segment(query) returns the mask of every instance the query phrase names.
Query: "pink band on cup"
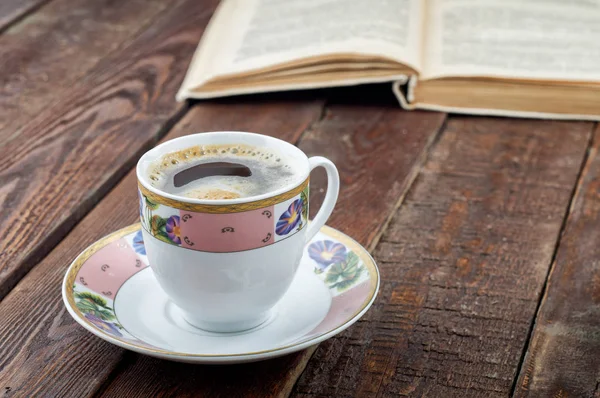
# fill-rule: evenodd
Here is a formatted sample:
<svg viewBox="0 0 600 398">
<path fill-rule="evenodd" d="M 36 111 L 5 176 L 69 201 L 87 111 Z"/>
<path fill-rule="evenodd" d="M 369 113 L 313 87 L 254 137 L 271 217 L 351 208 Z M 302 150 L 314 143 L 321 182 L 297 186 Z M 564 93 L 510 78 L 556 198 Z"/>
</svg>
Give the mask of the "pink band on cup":
<svg viewBox="0 0 600 398">
<path fill-rule="evenodd" d="M 229 212 L 225 209 L 218 213 L 211 211 L 207 212 L 197 211 L 172 207 L 173 203 L 165 204 L 157 202 L 143 191 L 139 190 L 140 204 L 140 215 L 143 228 L 155 238 L 166 243 L 198 251 L 222 253 L 250 250 L 270 245 L 294 235 L 306 226 L 308 214 L 308 182 L 297 195 L 290 197 L 283 197 L 281 202 L 245 211 Z"/>
</svg>

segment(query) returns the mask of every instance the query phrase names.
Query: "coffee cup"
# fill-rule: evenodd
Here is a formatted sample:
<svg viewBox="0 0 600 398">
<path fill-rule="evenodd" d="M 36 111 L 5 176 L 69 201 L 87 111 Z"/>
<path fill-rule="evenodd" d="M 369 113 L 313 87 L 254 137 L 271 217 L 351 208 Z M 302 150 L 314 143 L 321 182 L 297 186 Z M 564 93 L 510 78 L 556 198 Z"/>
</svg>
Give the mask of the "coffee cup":
<svg viewBox="0 0 600 398">
<path fill-rule="evenodd" d="M 263 323 L 271 316 L 272 310 L 288 289 L 297 271 L 305 246 L 326 222 L 334 207 L 339 192 L 339 177 L 336 167 L 328 159 L 318 156 L 309 158 L 298 148 L 282 140 L 259 134 L 227 131 L 194 134 L 171 140 L 157 146 L 144 154 L 137 164 L 137 172 L 142 230 L 149 264 L 160 286 L 175 305 L 181 309 L 185 320 L 193 326 L 213 332 L 234 332 L 250 329 Z M 170 190 L 160 184 L 167 184 L 175 173 L 168 170 L 170 164 L 176 165 L 179 171 L 186 163 L 202 162 L 203 157 L 211 162 L 220 162 L 222 157 L 231 160 L 232 156 L 242 165 L 257 157 L 264 159 L 265 170 L 282 170 L 271 174 L 263 173 L 263 188 L 246 184 L 243 178 L 231 179 L 244 182 L 241 188 L 222 184 L 211 191 L 204 187 L 202 192 L 213 192 L 212 196 L 189 197 L 176 189 Z M 328 183 L 325 199 L 313 221 L 308 221 L 309 174 L 315 167 L 323 167 L 327 173 Z M 227 191 L 221 198 L 213 193 Z M 283 166 L 271 166 L 280 161 Z"/>
</svg>

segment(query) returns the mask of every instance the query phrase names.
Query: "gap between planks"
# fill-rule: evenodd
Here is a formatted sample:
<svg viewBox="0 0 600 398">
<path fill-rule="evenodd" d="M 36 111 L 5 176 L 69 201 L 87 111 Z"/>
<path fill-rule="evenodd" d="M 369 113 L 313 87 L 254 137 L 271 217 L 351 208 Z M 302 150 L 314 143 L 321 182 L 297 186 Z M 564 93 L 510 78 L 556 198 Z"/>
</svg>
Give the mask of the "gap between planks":
<svg viewBox="0 0 600 398">
<path fill-rule="evenodd" d="M 48 302 L 44 303 L 43 317 L 35 316 L 36 330 L 30 329 L 20 333 L 12 333 L 10 326 L 5 324 L 3 338 L 7 341 L 14 338 L 13 343 L 8 343 L 0 347 L 12 351 L 0 358 L 0 385 L 4 379 L 11 381 L 13 389 L 26 395 L 28 391 L 46 391 L 46 395 L 55 396 L 49 391 L 63 391 L 68 382 L 73 394 L 84 396 L 94 393 L 108 375 L 114 376 L 114 369 L 123 353 L 118 348 L 99 342 L 97 338 L 84 332 L 68 315 L 58 297 L 57 301 L 51 303 L 52 308 L 47 308 Z M 119 227 L 135 222 L 137 213 L 123 198 L 129 198 L 135 190 L 135 174 L 133 170 L 119 184 L 56 248 L 14 289 L 0 305 L 0 312 L 7 314 L 37 312 L 40 308 L 22 303 L 32 300 L 31 291 L 41 287 L 39 281 L 43 280 L 47 283 L 60 283 L 65 259 L 73 258 L 90 243 L 86 235 L 92 235 L 92 241 Z M 173 130 L 178 130 L 181 136 L 195 126 L 205 131 L 223 130 L 236 126 L 241 130 L 266 130 L 280 135 L 293 142 L 299 134 L 321 111 L 321 103 L 312 102 L 307 104 L 300 102 L 292 104 L 271 100 L 259 106 L 254 99 L 251 104 L 241 104 L 237 112 L 231 112 L 231 103 L 224 104 L 210 103 L 203 106 L 204 112 L 199 112 L 196 119 L 190 118 L 191 111 Z M 70 333 L 81 334 L 80 344 L 89 344 L 84 357 L 70 355 L 66 341 L 74 335 Z M 54 324 L 67 320 L 67 324 L 48 332 L 49 317 L 54 317 Z M 55 378 L 58 373 L 58 381 L 44 377 L 51 370 Z M 43 349 L 46 354 L 35 356 L 32 352 Z M 18 362 L 28 358 L 25 367 Z M 39 339 L 45 340 L 43 345 L 35 344 Z M 93 357 L 104 359 L 100 365 Z M 71 366 L 76 366 L 78 371 L 74 372 Z M 293 114 L 298 114 L 294 119 L 289 117 Z M 78 383 L 73 380 L 82 380 L 86 382 Z M 111 215 L 102 214 L 111 210 Z M 53 289 L 52 294 L 56 295 L 57 291 Z M 20 315 L 21 320 L 28 318 Z M 63 356 L 70 356 L 66 361 Z M 79 244 L 83 247 L 73 248 Z M 262 109 L 266 112 L 256 112 Z"/>
<path fill-rule="evenodd" d="M 123 372 L 134 363 L 135 355 L 140 355 L 129 350 L 125 350 L 124 355 L 107 377 L 105 381 L 101 383 L 92 396 L 96 398 L 102 397 L 104 393 L 112 383 L 115 376 Z M 327 114 L 328 106 L 327 99 L 321 104 L 321 109 L 317 117 L 307 126 L 303 130 L 293 142 L 294 146 L 298 146 L 306 134 L 308 134 L 316 128 L 323 120 Z M 295 383 L 299 378 L 306 365 L 314 353 L 315 348 L 310 347 L 306 350 L 311 354 L 307 358 L 303 358 L 298 366 L 294 370 L 295 377 L 290 377 L 283 391 L 287 390 L 287 394 L 280 396 L 289 396 L 293 389 Z M 178 118 L 172 121 L 165 130 L 157 142 L 164 138 L 169 132 L 194 106 L 189 106 L 189 100 L 186 104 L 185 110 L 181 112 Z"/>
<path fill-rule="evenodd" d="M 518 381 L 525 365 L 525 360 L 531 344 L 531 340 L 535 331 L 542 304 L 545 300 L 547 293 L 549 280 L 556 265 L 556 260 L 560 245 L 571 215 L 575 207 L 575 200 L 581 188 L 586 172 L 591 165 L 591 161 L 594 157 L 590 155 L 593 150 L 594 140 L 594 132 L 599 124 L 594 122 L 591 127 L 586 151 L 579 170 L 575 184 L 571 192 L 570 200 L 564 215 L 561 226 L 554 248 L 550 264 L 547 271 L 542 289 L 538 298 L 534 316 L 531 323 L 528 334 L 526 338 L 518 365 L 514 377 L 510 395 L 514 396 L 518 387 Z"/>
<path fill-rule="evenodd" d="M 341 165 L 341 171 L 348 176 L 356 165 L 348 162 L 348 151 L 356 151 L 363 158 L 370 149 L 363 140 L 371 140 L 381 146 L 381 139 L 384 131 L 388 134 L 401 131 L 402 124 L 413 125 L 415 130 L 408 136 L 417 137 L 421 134 L 419 149 L 413 156 L 410 165 L 397 162 L 399 170 L 407 168 L 403 173 L 402 184 L 395 186 L 389 180 L 384 187 L 395 194 L 386 200 L 385 216 L 368 228 L 370 232 L 357 230 L 360 240 L 369 248 L 379 229 L 383 227 L 388 216 L 411 181 L 407 178 L 415 166 L 420 168 L 428 150 L 435 141 L 432 137 L 440 133 L 445 118 L 444 114 L 418 113 L 396 113 L 396 111 L 385 113 L 386 117 L 395 121 L 395 127 L 382 122 L 376 111 L 366 109 L 365 117 L 371 116 L 372 120 L 368 123 L 361 117 L 351 116 L 354 122 L 346 120 L 354 112 L 343 106 L 338 109 L 336 103 L 334 107 L 319 108 L 315 118 L 301 129 L 305 139 L 299 145 L 311 155 L 318 155 L 323 149 L 318 143 L 318 139 L 326 139 L 328 146 L 338 141 L 342 146 L 332 146 L 340 159 L 347 159 Z M 151 359 L 131 355 L 126 358 L 127 362 L 121 368 L 127 369 L 122 372 L 112 372 L 102 387 L 97 386 L 96 395 L 116 396 L 136 389 L 136 382 L 132 384 L 130 376 L 143 373 L 152 374 L 165 365 Z M 278 370 L 276 380 L 264 380 L 263 387 L 274 397 L 288 396 L 310 360 L 313 349 L 296 354 L 292 354 L 285 359 L 273 362 L 271 366 L 280 366 L 283 362 L 285 370 Z M 150 380 L 145 394 L 158 394 L 164 387 L 158 386 L 166 381 Z M 256 382 L 245 380 L 243 376 L 241 382 L 230 387 L 240 391 Z M 197 384 L 182 383 L 179 391 L 183 396 L 191 388 L 198 388 Z M 350 144 L 344 137 L 345 132 L 361 138 L 355 143 Z M 341 214 L 345 211 L 341 208 L 335 218 L 338 226 L 344 228 Z M 218 395 L 218 388 L 207 381 L 207 390 Z M 199 371 L 190 368 L 189 378 L 199 377 Z M 361 191 L 354 189 L 348 194 L 364 196 Z M 345 202 L 340 203 L 348 210 L 353 209 L 352 205 Z M 315 184 L 323 184 L 324 181 L 318 182 L 319 178 L 315 178 Z M 353 230 L 357 228 L 346 224 L 346 228 Z M 307 131 L 314 131 L 316 135 L 310 134 L 310 140 Z M 386 162 L 379 161 L 379 169 Z M 357 181 L 348 183 L 357 187 Z M 366 182 L 363 171 L 361 181 Z M 339 149 L 346 144 L 346 149 Z M 319 196 L 317 189 L 314 195 Z M 377 133 L 372 137 L 372 131 Z M 186 128 L 184 122 L 181 127 Z M 297 138 L 291 142 L 298 142 Z M 240 368 L 242 374 L 246 372 Z"/>
<path fill-rule="evenodd" d="M 576 127 L 565 144 L 557 145 L 546 143 L 552 136 L 571 126 L 561 123 L 543 123 L 540 127 L 530 121 L 515 121 L 503 119 L 458 117 L 450 119 L 439 141 L 430 151 L 429 158 L 375 251 L 377 260 L 397 258 L 382 269 L 383 288 L 378 302 L 362 324 L 343 337 L 322 345 L 299 381 L 295 393 L 300 397 L 366 394 L 390 396 L 401 391 L 418 395 L 428 392 L 433 396 L 475 396 L 482 391 L 505 396 L 510 393 L 513 372 L 517 366 L 561 225 L 588 143 L 587 124 Z M 538 284 L 533 296 L 505 294 L 499 290 L 511 286 L 506 266 L 517 268 L 534 252 L 543 256 L 545 266 L 536 273 L 518 273 L 527 279 L 520 289 L 524 292 L 534 283 Z M 539 221 L 548 222 L 553 231 L 530 244 L 523 245 L 506 239 L 512 227 L 501 220 L 532 218 L 518 225 L 517 237 L 525 238 L 535 232 L 530 221 L 535 219 L 540 215 Z M 519 298 L 529 303 L 526 317 L 519 323 L 511 308 Z M 545 214 L 529 204 L 529 194 L 550 199 Z M 512 350 L 505 350 L 505 337 L 519 340 Z M 504 303 L 485 295 L 475 294 L 480 291 L 507 298 Z M 557 177 L 558 184 L 537 183 L 540 177 L 544 179 Z M 506 322 L 506 331 L 496 333 L 498 321 Z M 521 250 L 524 256 L 512 256 L 512 249 Z M 422 259 L 422 253 L 434 253 L 431 259 Z M 461 264 L 463 258 L 478 264 Z M 429 238 L 439 229 L 439 239 Z M 456 266 L 466 274 L 456 276 Z M 477 296 L 489 297 L 477 304 Z M 481 171 L 473 177 L 468 172 L 473 170 Z M 491 233 L 489 225 L 498 221 Z M 406 288 L 411 281 L 417 288 Z M 389 244 L 388 240 L 404 243 Z M 513 308 L 524 308 L 521 303 Z M 458 370 L 452 365 L 457 360 Z"/>
<path fill-rule="evenodd" d="M 329 102 L 330 102 L 327 98 L 323 103 L 322 108 L 320 113 L 315 120 L 306 127 L 300 134 L 293 144 L 296 146 L 299 146 L 304 137 L 317 128 L 320 123 L 324 120 L 327 114 L 329 107 Z"/>
<path fill-rule="evenodd" d="M 25 253 L 19 258 L 13 253 L 0 252 L 0 257 L 6 260 L 5 268 L 0 267 L 0 301 L 37 264 L 67 235 L 122 178 L 141 154 L 166 134 L 171 126 L 185 114 L 186 106 L 181 104 L 165 107 L 164 96 L 169 96 L 169 92 L 161 93 L 148 100 L 145 108 L 135 108 L 127 122 L 123 122 L 120 128 L 135 128 L 135 122 L 153 124 L 144 128 L 150 132 L 145 142 L 133 146 L 130 153 L 112 169 L 104 170 L 109 172 L 104 179 L 87 188 L 93 192 L 65 211 L 65 215 L 49 232 L 45 237 L 33 236 L 37 243 L 27 246 Z M 70 88 L 61 93 L 59 100 L 48 103 L 46 107 L 59 109 L 59 115 L 41 115 L 40 120 L 46 118 L 47 125 L 53 125 L 60 139 L 70 139 L 74 134 L 61 132 L 62 124 L 57 124 L 55 119 L 60 116 L 73 114 L 80 111 L 89 104 L 82 105 L 70 100 L 86 89 L 90 91 L 97 90 L 109 79 L 123 80 L 132 68 L 137 68 L 141 59 L 147 60 L 152 54 L 143 39 L 149 37 L 162 43 L 167 41 L 161 35 L 153 32 L 159 26 L 164 28 L 169 21 L 170 11 L 166 13 L 157 13 L 142 24 L 133 32 L 122 40 L 121 45 L 103 55 L 82 75 L 73 80 Z M 182 67 L 170 69 L 156 61 L 157 69 L 163 74 L 166 70 L 169 85 L 164 81 L 164 90 L 173 90 L 171 82 L 181 78 L 185 71 Z M 198 29 L 203 29 L 208 18 L 212 12 L 212 7 L 205 7 L 196 16 L 196 20 L 201 22 L 200 28 L 193 27 L 189 29 L 196 34 Z M 41 122 L 35 119 L 30 123 L 26 123 L 17 130 L 21 132 L 35 129 Z M 112 106 L 108 100 L 100 99 L 98 103 L 91 101 L 96 108 L 100 107 L 104 110 Z M 86 133 L 98 133 L 110 135 L 108 129 L 96 126 Z M 178 13 L 187 2 L 182 0 L 172 9 Z M 195 47 L 197 43 L 186 38 L 181 43 Z M 172 55 L 174 58 L 181 57 L 181 44 Z M 143 89 L 147 89 L 154 81 L 144 81 Z M 111 68 L 117 68 L 115 72 L 106 72 Z M 32 235 L 31 231 L 24 231 L 25 234 Z M 28 190 L 22 195 L 30 195 Z M 14 148 L 19 145 L 12 142 Z M 128 54 L 120 58 L 116 56 Z M 62 108 L 63 103 L 68 104 Z M 75 120 L 81 115 L 77 114 Z M 100 115 L 99 120 L 104 121 Z M 125 80 L 122 84 L 129 82 Z"/>
<path fill-rule="evenodd" d="M 45 249 L 40 250 L 40 252 L 34 251 L 32 256 L 36 257 L 40 256 L 38 260 L 11 284 L 5 294 L 0 294 L 0 303 L 20 281 L 28 275 L 34 268 L 40 262 L 82 221 L 88 213 L 90 213 L 99 202 L 115 188 L 134 166 L 137 159 L 146 151 L 151 148 L 141 147 L 132 158 L 125 161 L 115 172 L 111 179 L 97 188 L 96 194 L 82 204 L 83 211 L 76 211 L 72 213 L 63 221 L 62 225 L 68 228 L 61 228 L 62 235 L 57 239 L 55 244 L 49 245 L 44 245 Z M 165 120 L 165 121 L 150 144 L 152 147 L 164 137 L 178 121 L 182 119 L 189 110 L 188 103 L 173 115 Z M 23 260 L 28 263 L 28 256 Z"/>
<path fill-rule="evenodd" d="M 428 139 L 426 144 L 412 168 L 406 180 L 406 185 L 385 220 L 380 226 L 372 241 L 365 247 L 371 254 L 378 244 L 389 225 L 395 214 L 400 208 L 416 179 L 420 173 L 424 164 L 426 163 L 432 148 L 435 146 L 446 127 L 448 115 L 444 113 L 444 118 L 439 127 Z M 319 345 L 320 344 L 310 347 L 306 350 L 307 353 L 298 366 L 299 370 L 297 377 L 291 385 L 288 391 L 283 390 L 281 396 L 289 397 L 292 393 L 296 384 L 302 375 L 308 363 L 314 355 Z M 325 108 L 321 119 L 325 117 Z"/>
<path fill-rule="evenodd" d="M 3 33 L 14 25 L 20 22 L 29 15 L 37 11 L 44 6 L 52 0 L 31 0 L 31 4 L 27 5 L 22 9 L 4 10 L 0 10 L 0 11 L 5 13 L 6 18 L 0 14 L 0 34 Z M 10 8 L 9 0 L 3 0 L 6 8 Z M 13 0 L 17 3 L 26 3 L 27 0 Z M 16 4 L 15 8 L 19 6 Z M 8 14 L 12 13 L 12 15 Z"/>
<path fill-rule="evenodd" d="M 439 128 L 435 133 L 431 135 L 420 156 L 410 173 L 407 179 L 407 183 L 405 188 L 402 192 L 390 213 L 374 237 L 372 242 L 368 245 L 367 249 L 370 253 L 375 249 L 384 234 L 388 228 L 396 212 L 399 210 L 405 199 L 407 194 L 421 171 L 423 166 L 427 161 L 432 148 L 433 148 L 438 141 L 446 127 L 448 118 L 446 113 L 442 122 Z"/>
</svg>

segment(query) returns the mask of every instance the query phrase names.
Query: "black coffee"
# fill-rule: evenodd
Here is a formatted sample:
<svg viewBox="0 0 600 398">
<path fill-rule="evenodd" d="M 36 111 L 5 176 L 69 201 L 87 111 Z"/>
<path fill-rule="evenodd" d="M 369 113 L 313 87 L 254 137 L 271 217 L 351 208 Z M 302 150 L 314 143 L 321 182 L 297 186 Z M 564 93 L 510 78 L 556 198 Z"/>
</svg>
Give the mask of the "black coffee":
<svg viewBox="0 0 600 398">
<path fill-rule="evenodd" d="M 165 155 L 150 169 L 150 178 L 152 185 L 169 193 L 176 195 L 200 199 L 231 199 L 255 196 L 277 190 L 297 180 L 297 176 L 289 163 L 285 161 L 284 157 L 270 149 L 239 144 L 241 145 L 217 145 L 192 147 Z"/>
<path fill-rule="evenodd" d="M 207 163 L 200 163 L 183 170 L 174 175 L 173 182 L 174 187 L 180 188 L 201 178 L 220 176 L 250 177 L 252 173 L 248 167 L 241 164 L 222 162 L 211 162 Z"/>
</svg>

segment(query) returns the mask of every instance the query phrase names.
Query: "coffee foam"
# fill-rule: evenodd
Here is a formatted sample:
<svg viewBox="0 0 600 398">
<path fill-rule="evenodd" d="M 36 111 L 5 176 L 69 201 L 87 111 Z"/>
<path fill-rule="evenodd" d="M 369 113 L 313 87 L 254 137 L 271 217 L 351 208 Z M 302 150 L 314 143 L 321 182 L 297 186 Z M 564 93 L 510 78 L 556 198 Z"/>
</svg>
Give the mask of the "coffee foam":
<svg viewBox="0 0 600 398">
<path fill-rule="evenodd" d="M 297 180 L 297 175 L 287 160 L 273 149 L 243 144 L 224 144 L 220 145 L 200 145 L 165 154 L 150 165 L 148 172 L 150 184 L 155 187 L 175 195 L 199 199 L 233 199 L 254 196 L 270 192 L 290 184 Z M 175 187 L 173 183 L 173 176 L 181 171 L 196 165 L 210 162 L 226 162 L 243 164 L 252 171 L 251 177 L 228 176 L 211 176 L 202 178 L 180 187 Z"/>
</svg>

